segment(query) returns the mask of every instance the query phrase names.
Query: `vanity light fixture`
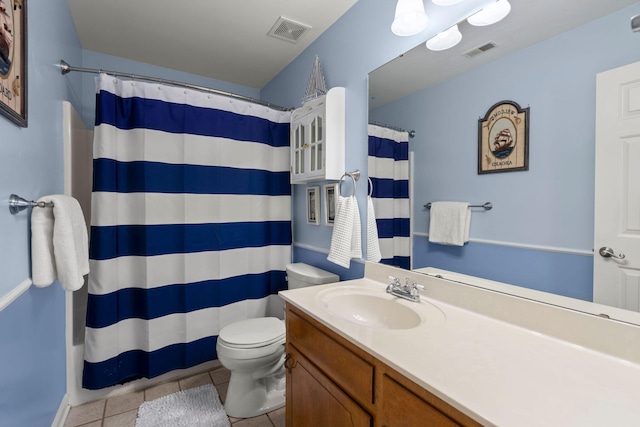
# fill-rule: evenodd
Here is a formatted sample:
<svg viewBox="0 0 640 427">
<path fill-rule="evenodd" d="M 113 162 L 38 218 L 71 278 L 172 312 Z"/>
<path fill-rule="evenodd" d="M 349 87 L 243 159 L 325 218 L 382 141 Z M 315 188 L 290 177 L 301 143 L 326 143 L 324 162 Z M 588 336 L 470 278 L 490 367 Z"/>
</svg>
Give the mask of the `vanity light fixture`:
<svg viewBox="0 0 640 427">
<path fill-rule="evenodd" d="M 448 6 L 453 5 L 458 3 L 463 0 L 432 0 L 432 1 L 435 5 L 442 6 Z"/>
<path fill-rule="evenodd" d="M 425 12 L 423 0 L 398 0 L 395 13 L 395 17 L 391 27 L 392 32 L 396 35 L 401 36 L 411 36 L 417 34 L 426 28 L 428 21 L 428 17 Z"/>
<path fill-rule="evenodd" d="M 426 45 L 427 48 L 433 51 L 439 51 L 448 49 L 458 44 L 462 40 L 462 35 L 459 30 L 457 24 L 427 40 Z"/>
<path fill-rule="evenodd" d="M 511 10 L 511 6 L 508 0 L 496 0 L 496 1 L 483 9 L 467 18 L 468 23 L 475 26 L 485 26 L 493 24 L 501 20 L 507 16 Z"/>
</svg>

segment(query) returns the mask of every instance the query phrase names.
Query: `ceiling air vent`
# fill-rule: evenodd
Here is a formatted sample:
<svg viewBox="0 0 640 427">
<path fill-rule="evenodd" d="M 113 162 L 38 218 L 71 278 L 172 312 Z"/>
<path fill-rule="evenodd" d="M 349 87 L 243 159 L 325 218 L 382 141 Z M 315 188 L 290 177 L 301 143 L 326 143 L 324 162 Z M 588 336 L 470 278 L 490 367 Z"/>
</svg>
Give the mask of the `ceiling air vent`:
<svg viewBox="0 0 640 427">
<path fill-rule="evenodd" d="M 469 58 L 472 58 L 485 52 L 491 49 L 498 47 L 499 46 L 495 43 L 490 41 L 480 46 L 463 53 L 463 55 Z"/>
<path fill-rule="evenodd" d="M 283 17 L 280 17 L 268 33 L 267 35 L 276 38 L 293 43 L 297 43 L 304 34 L 306 34 L 311 27 L 288 19 Z"/>
</svg>

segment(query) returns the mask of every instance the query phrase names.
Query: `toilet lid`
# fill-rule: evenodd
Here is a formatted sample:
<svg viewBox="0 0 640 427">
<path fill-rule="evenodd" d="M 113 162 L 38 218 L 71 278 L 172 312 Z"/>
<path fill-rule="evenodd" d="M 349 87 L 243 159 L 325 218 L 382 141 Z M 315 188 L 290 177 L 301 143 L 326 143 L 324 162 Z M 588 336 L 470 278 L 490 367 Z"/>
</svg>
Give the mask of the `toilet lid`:
<svg viewBox="0 0 640 427">
<path fill-rule="evenodd" d="M 283 321 L 274 317 L 269 317 L 265 318 L 255 318 L 244 320 L 230 324 L 222 329 L 219 334 L 219 339 L 223 340 L 226 344 L 231 346 L 248 348 L 265 346 L 275 342 L 284 338 L 285 334 L 285 326 Z"/>
</svg>

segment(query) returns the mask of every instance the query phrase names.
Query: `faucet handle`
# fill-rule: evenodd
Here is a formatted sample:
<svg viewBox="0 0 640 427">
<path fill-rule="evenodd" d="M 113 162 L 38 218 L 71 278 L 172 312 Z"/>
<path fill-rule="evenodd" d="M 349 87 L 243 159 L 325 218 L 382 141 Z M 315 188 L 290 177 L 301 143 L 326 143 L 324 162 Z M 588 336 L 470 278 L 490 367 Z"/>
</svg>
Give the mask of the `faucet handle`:
<svg viewBox="0 0 640 427">
<path fill-rule="evenodd" d="M 412 283 L 409 287 L 411 295 L 419 295 L 419 291 L 425 291 L 426 289 L 427 288 L 423 285 L 416 283 Z"/>
<path fill-rule="evenodd" d="M 400 285 L 400 280 L 397 278 L 393 276 L 388 276 L 388 279 L 393 281 L 393 284 L 398 285 Z"/>
</svg>

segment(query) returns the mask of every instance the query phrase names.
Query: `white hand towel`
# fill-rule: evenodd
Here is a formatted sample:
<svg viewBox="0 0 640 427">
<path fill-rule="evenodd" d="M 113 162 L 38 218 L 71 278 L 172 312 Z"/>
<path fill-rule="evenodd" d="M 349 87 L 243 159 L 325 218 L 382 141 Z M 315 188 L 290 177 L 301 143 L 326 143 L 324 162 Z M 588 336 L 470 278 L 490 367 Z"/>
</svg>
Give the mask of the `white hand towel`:
<svg viewBox="0 0 640 427">
<path fill-rule="evenodd" d="M 83 276 L 89 273 L 88 246 L 88 236 L 83 214 L 77 199 L 63 195 L 53 195 L 40 198 L 37 202 L 53 202 L 54 208 L 46 208 L 34 207 L 31 216 L 31 227 L 32 281 L 35 286 L 42 287 L 49 286 L 54 280 L 58 279 L 65 290 L 72 291 L 80 289 L 84 282 Z"/>
<path fill-rule="evenodd" d="M 361 258 L 361 227 L 359 211 L 355 196 L 346 197 L 338 196 L 336 207 L 336 214 L 334 222 L 334 226 L 329 254 L 327 258 L 328 260 L 345 268 L 349 268 L 351 258 Z"/>
<path fill-rule="evenodd" d="M 468 203 L 460 202 L 432 202 L 430 212 L 429 241 L 435 243 L 457 246 L 463 246 L 469 239 L 470 219 L 471 215 Z"/>
<path fill-rule="evenodd" d="M 378 232 L 373 202 L 371 196 L 368 196 L 367 205 L 367 261 L 375 262 L 379 262 L 382 258 L 379 245 Z"/>
</svg>

